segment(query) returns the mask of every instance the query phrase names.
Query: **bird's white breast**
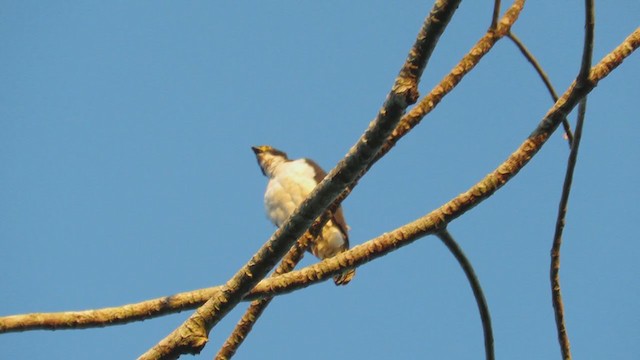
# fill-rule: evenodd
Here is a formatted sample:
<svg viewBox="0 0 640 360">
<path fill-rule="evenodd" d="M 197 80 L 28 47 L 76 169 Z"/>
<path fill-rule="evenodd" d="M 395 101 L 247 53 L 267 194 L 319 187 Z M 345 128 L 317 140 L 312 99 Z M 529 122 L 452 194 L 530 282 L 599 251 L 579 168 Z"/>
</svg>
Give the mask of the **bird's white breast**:
<svg viewBox="0 0 640 360">
<path fill-rule="evenodd" d="M 278 166 L 268 184 L 264 199 L 266 211 L 269 218 L 276 226 L 280 226 L 306 198 L 310 194 L 317 184 L 314 179 L 315 173 L 314 169 L 302 159 L 297 160 L 284 163 Z"/>
<path fill-rule="evenodd" d="M 282 163 L 275 168 L 273 174 L 268 183 L 264 199 L 267 216 L 279 228 L 313 190 L 317 184 L 315 178 L 315 170 L 303 159 Z M 338 227 L 331 220 L 323 227 L 321 235 L 311 244 L 311 252 L 321 259 L 331 257 L 344 250 L 346 246 L 346 241 Z"/>
</svg>

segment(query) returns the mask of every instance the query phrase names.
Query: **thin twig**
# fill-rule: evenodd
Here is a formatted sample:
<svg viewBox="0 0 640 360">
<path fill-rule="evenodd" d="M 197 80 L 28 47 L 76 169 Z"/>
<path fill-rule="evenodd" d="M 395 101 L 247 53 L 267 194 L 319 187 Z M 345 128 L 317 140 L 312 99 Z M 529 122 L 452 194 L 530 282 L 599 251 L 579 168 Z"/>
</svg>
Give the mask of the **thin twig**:
<svg viewBox="0 0 640 360">
<path fill-rule="evenodd" d="M 580 102 L 579 111 L 574 140 L 574 145 L 570 153 L 557 217 L 553 242 L 551 253 L 550 276 L 552 296 L 552 301 L 554 312 L 558 339 L 560 346 L 563 359 L 567 360 L 571 359 L 570 344 L 564 316 L 564 306 L 562 297 L 559 273 L 560 269 L 560 252 L 562 241 L 562 234 L 565 225 L 568 201 L 576 160 L 577 152 L 580 142 L 584 117 L 586 109 L 586 98 Z"/>
<path fill-rule="evenodd" d="M 550 275 L 552 299 L 558 339 L 563 359 L 568 360 L 572 358 L 568 333 L 566 326 L 560 280 L 560 257 L 563 231 L 566 221 L 566 215 L 568 208 L 568 201 L 572 186 L 572 182 L 578 154 L 587 105 L 586 95 L 579 104 L 578 115 L 573 144 L 570 152 L 560 201 L 551 253 Z M 585 34 L 581 67 L 576 81 L 577 87 L 588 85 L 592 59 L 595 21 L 594 6 L 593 0 L 585 0 Z"/>
<path fill-rule="evenodd" d="M 581 66 L 578 77 L 578 87 L 589 80 L 590 71 L 592 62 L 592 58 L 594 42 L 595 18 L 595 9 L 594 0 L 585 0 L 585 35 Z"/>
<path fill-rule="evenodd" d="M 494 5 L 493 10 L 492 19 L 490 27 L 490 30 L 495 30 L 497 29 L 500 13 L 501 4 L 501 0 L 494 0 Z"/>
<path fill-rule="evenodd" d="M 520 39 L 511 31 L 507 35 L 508 38 L 511 39 L 525 57 L 531 64 L 534 68 L 547 88 L 552 99 L 555 103 L 558 99 L 558 96 L 548 76 L 540 64 L 534 56 L 528 49 Z"/>
<path fill-rule="evenodd" d="M 506 36 L 516 45 L 523 55 L 534 68 L 545 85 L 554 102 L 554 103 L 558 100 L 558 96 L 548 76 L 532 53 L 528 49 L 524 44 L 514 33 L 510 31 Z M 570 125 L 566 117 L 562 122 L 569 146 L 571 148 L 573 141 L 573 134 Z"/>
<path fill-rule="evenodd" d="M 473 292 L 480 314 L 483 330 L 485 349 L 485 355 L 487 360 L 495 360 L 494 345 L 494 341 L 491 322 L 491 318 L 488 305 L 479 280 L 475 272 L 471 263 L 464 253 L 462 249 L 446 228 L 436 233 L 439 239 L 441 240 L 454 256 L 463 270 L 468 280 Z"/>
</svg>

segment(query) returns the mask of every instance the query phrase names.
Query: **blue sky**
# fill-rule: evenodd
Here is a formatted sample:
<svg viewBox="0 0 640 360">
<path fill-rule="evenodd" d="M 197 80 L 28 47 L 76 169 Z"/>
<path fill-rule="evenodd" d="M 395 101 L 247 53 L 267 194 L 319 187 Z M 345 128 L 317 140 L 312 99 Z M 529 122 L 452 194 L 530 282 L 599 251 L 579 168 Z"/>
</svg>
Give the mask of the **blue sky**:
<svg viewBox="0 0 640 360">
<path fill-rule="evenodd" d="M 119 305 L 221 283 L 231 276 L 275 230 L 265 217 L 261 199 L 267 182 L 259 170 L 249 146 L 269 143 L 295 157 L 311 157 L 328 170 L 349 150 L 381 105 L 431 5 L 420 2 L 315 3 L 113 2 L 19 2 L 4 2 L 0 20 L 0 226 L 0 289 L 0 315 L 32 312 L 77 310 Z M 458 265 L 436 237 L 427 237 L 361 268 L 351 285 L 338 289 L 330 281 L 275 300 L 235 358 L 340 359 L 433 358 L 476 359 L 483 356 L 482 332 L 473 296 Z M 561 272 L 569 333 L 575 358 L 637 358 L 640 354 L 640 297 L 637 230 L 640 196 L 637 188 L 640 154 L 638 111 L 640 58 L 636 53 L 592 92 L 567 222 Z M 453 93 L 364 178 L 343 205 L 354 245 L 416 219 L 473 185 L 514 151 L 552 105 L 548 93 L 510 41 L 503 39 Z M 491 309 L 498 358 L 538 359 L 559 357 L 548 282 L 549 252 L 568 148 L 558 132 L 522 172 L 494 196 L 449 226 L 475 266 Z M 0 357 L 14 359 L 122 359 L 138 357 L 191 314 L 185 313 L 123 326 L 75 331 L 40 331 L 0 335 Z M 530 1 L 513 30 L 531 48 L 561 94 L 578 71 L 583 32 L 582 1 Z M 478 39 L 490 22 L 492 1 L 464 1 L 436 49 L 420 86 L 426 94 Z M 594 58 L 597 62 L 640 24 L 640 2 L 598 2 Z M 215 328 L 201 358 L 210 360 L 245 308 L 243 303 Z M 308 255 L 302 264 L 316 261 Z"/>
</svg>

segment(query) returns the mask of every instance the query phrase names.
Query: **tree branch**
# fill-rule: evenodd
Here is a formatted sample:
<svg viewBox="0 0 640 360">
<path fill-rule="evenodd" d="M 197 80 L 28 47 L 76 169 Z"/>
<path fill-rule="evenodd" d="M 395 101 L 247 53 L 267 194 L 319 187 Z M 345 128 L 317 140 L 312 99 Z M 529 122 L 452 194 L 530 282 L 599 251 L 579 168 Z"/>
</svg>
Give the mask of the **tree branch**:
<svg viewBox="0 0 640 360">
<path fill-rule="evenodd" d="M 534 68 L 547 88 L 554 102 L 558 101 L 558 96 L 548 76 L 532 53 L 528 50 L 524 44 L 514 33 L 510 31 L 507 35 L 518 48 L 524 56 Z M 562 121 L 566 137 L 567 137 L 568 142 L 570 148 L 573 142 L 573 134 L 570 125 L 566 117 Z"/>
<path fill-rule="evenodd" d="M 562 235 L 565 224 L 568 202 L 576 160 L 578 147 L 580 142 L 586 106 L 586 98 L 580 102 L 579 111 L 573 146 L 569 158 L 557 217 L 556 221 L 554 237 L 551 252 L 550 276 L 552 299 L 558 339 L 563 359 L 567 360 L 571 359 L 570 344 L 564 316 L 564 306 L 562 297 L 559 273 L 560 269 L 560 251 L 562 243 Z"/>
<path fill-rule="evenodd" d="M 469 73 L 489 51 L 498 40 L 504 37 L 518 17 L 524 6 L 524 0 L 515 0 L 500 21 L 496 30 L 487 32 L 460 61 L 440 82 L 437 86 L 404 116 L 383 147 L 380 152 L 376 157 L 376 161 L 390 150 L 397 142 L 401 138 L 405 135 L 423 119 L 425 115 L 432 111 L 440 102 L 443 98 L 457 86 L 467 73 Z"/>
<path fill-rule="evenodd" d="M 216 360 L 230 359 L 234 355 L 249 333 L 252 329 L 255 323 L 273 299 L 273 295 L 252 301 L 250 305 L 236 325 L 234 329 L 219 350 L 215 357 Z M 314 236 L 310 235 L 314 232 L 310 230 L 309 232 L 305 233 L 285 256 L 280 264 L 276 269 L 273 275 L 280 275 L 292 271 L 298 263 L 303 257 L 306 250 L 313 240 Z M 312 230 L 317 225 L 314 223 Z"/>
<path fill-rule="evenodd" d="M 560 269 L 560 253 L 562 242 L 562 236 L 566 220 L 566 215 L 568 208 L 568 201 L 572 185 L 573 176 L 578 154 L 586 110 L 587 99 L 586 95 L 580 102 L 574 140 L 570 152 L 556 222 L 555 231 L 551 253 L 550 275 L 552 298 L 558 339 L 563 359 L 568 360 L 572 358 L 569 339 L 564 316 L 564 310 L 559 273 Z M 585 0 L 585 35 L 582 60 L 578 76 L 576 80 L 576 87 L 581 87 L 588 83 L 592 60 L 595 19 L 593 0 Z"/>
<path fill-rule="evenodd" d="M 498 29 L 489 29 L 485 35 L 480 39 L 462 59 L 427 96 L 422 99 L 419 104 L 403 117 L 399 124 L 370 165 L 374 164 L 394 147 L 397 142 L 422 120 L 428 113 L 432 111 L 447 94 L 457 86 L 465 75 L 473 69 L 498 40 L 506 34 L 517 19 L 523 8 L 525 0 L 516 0 L 508 10 L 500 21 Z M 353 185 L 345 189 L 329 208 L 331 211 L 335 211 L 342 202 L 348 196 L 364 173 L 359 175 Z"/>
<path fill-rule="evenodd" d="M 496 30 L 498 25 L 499 16 L 500 14 L 501 0 L 494 0 L 494 5 L 493 10 L 492 19 L 490 27 L 490 30 Z"/>
<path fill-rule="evenodd" d="M 456 259 L 465 273 L 473 292 L 480 314 L 483 330 L 485 346 L 485 356 L 487 360 L 495 360 L 494 345 L 494 341 L 489 308 L 480 283 L 471 263 L 466 256 L 462 249 L 448 231 L 447 228 L 435 234 L 444 243 Z"/>
<path fill-rule="evenodd" d="M 592 58 L 594 42 L 595 16 L 595 11 L 594 0 L 585 0 L 585 34 L 581 66 L 577 80 L 578 82 L 578 86 L 582 86 L 583 83 L 589 80 L 589 76 L 592 62 Z"/>
</svg>

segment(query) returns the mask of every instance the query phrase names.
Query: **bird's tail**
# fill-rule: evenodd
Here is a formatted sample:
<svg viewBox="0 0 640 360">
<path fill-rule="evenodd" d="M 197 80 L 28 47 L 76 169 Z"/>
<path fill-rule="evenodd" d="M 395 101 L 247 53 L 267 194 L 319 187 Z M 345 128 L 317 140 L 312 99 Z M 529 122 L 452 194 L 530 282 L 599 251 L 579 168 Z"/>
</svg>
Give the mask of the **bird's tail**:
<svg viewBox="0 0 640 360">
<path fill-rule="evenodd" d="M 345 285 L 349 283 L 351 281 L 355 274 L 355 269 L 349 269 L 342 273 L 334 276 L 334 283 L 337 285 Z"/>
</svg>

